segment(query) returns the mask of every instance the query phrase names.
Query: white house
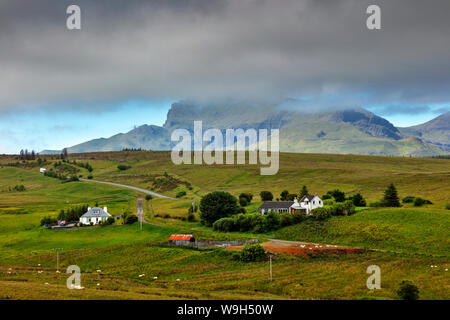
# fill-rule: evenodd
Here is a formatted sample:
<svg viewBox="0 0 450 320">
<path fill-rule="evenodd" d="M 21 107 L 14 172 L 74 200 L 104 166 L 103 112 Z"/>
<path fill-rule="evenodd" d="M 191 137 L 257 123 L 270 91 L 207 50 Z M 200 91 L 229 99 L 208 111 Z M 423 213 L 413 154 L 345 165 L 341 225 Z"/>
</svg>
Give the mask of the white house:
<svg viewBox="0 0 450 320">
<path fill-rule="evenodd" d="M 102 209 L 98 207 L 94 207 L 92 208 L 88 207 L 88 211 L 80 217 L 80 223 L 88 225 L 92 223 L 94 225 L 99 224 L 99 223 L 107 220 L 107 219 L 112 216 L 107 212 L 107 206 Z"/>
<path fill-rule="evenodd" d="M 264 202 L 264 204 L 259 207 L 258 211 L 263 215 L 270 211 L 274 211 L 279 213 L 286 212 L 292 213 L 296 211 L 302 211 L 308 214 L 314 209 L 318 207 L 323 207 L 323 201 L 316 195 L 309 195 L 305 196 L 298 202 L 297 198 L 295 198 L 294 201 L 268 201 Z"/>
<path fill-rule="evenodd" d="M 323 201 L 316 195 L 306 195 L 300 200 L 300 204 L 302 207 L 307 209 L 307 213 L 309 214 L 311 210 L 312 210 L 319 207 L 323 207 Z"/>
<path fill-rule="evenodd" d="M 40 172 L 41 174 L 45 174 L 47 170 L 44 168 L 40 168 Z"/>
</svg>

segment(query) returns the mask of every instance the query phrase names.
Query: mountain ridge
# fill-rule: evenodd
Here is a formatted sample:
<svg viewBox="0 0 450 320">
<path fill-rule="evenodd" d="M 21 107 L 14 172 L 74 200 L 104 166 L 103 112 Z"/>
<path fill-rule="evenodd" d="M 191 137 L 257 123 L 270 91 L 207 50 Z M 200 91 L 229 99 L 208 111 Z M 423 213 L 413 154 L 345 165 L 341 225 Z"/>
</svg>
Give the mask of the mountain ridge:
<svg viewBox="0 0 450 320">
<path fill-rule="evenodd" d="M 164 126 L 142 125 L 126 133 L 119 133 L 108 138 L 100 138 L 87 141 L 68 148 L 68 153 L 79 153 L 101 151 L 118 151 L 128 148 L 139 148 L 147 150 L 170 150 L 174 144 L 170 140 L 171 133 L 174 129 L 183 128 L 193 132 L 193 124 L 195 120 L 203 120 L 203 130 L 213 128 L 224 130 L 229 128 L 256 129 L 280 129 L 280 151 L 291 152 L 335 153 L 347 153 L 377 155 L 393 155 L 430 156 L 450 153 L 449 117 L 450 113 L 444 114 L 424 124 L 406 128 L 397 128 L 387 120 L 363 108 L 354 108 L 308 113 L 290 110 L 284 110 L 272 105 L 262 106 L 248 106 L 236 103 L 209 105 L 201 105 L 184 101 L 173 103 L 168 113 Z M 447 140 L 437 139 L 424 139 L 424 135 L 428 137 L 436 137 L 435 130 L 447 134 Z M 41 154 L 58 152 L 55 150 L 42 150 Z M 449 149 L 445 149 L 448 143 Z"/>
</svg>

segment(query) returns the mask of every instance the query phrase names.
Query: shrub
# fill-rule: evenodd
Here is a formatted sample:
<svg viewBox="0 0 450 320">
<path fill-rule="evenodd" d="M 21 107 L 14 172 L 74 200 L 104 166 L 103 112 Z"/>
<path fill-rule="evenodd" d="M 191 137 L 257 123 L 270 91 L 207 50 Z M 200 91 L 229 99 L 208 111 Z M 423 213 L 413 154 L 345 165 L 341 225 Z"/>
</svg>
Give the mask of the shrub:
<svg viewBox="0 0 450 320">
<path fill-rule="evenodd" d="M 275 230 L 279 228 L 281 224 L 281 219 L 280 214 L 274 211 L 270 211 L 265 215 L 263 219 L 263 226 L 262 224 L 263 230 L 260 230 L 264 232 Z"/>
<path fill-rule="evenodd" d="M 269 191 L 261 191 L 260 194 L 261 200 L 264 201 L 272 201 L 273 199 L 273 194 Z"/>
<path fill-rule="evenodd" d="M 112 217 L 108 217 L 106 221 L 107 226 L 108 225 L 111 225 L 115 223 L 115 218 L 111 216 Z"/>
<path fill-rule="evenodd" d="M 333 216 L 342 216 L 346 215 L 345 212 L 345 208 L 344 204 L 340 203 L 336 203 L 336 204 L 329 208 L 328 209 L 329 214 Z"/>
<path fill-rule="evenodd" d="M 241 207 L 244 207 L 248 205 L 248 201 L 247 198 L 243 197 L 240 197 L 239 200 L 239 205 L 240 203 Z"/>
<path fill-rule="evenodd" d="M 351 199 L 353 202 L 354 206 L 361 207 L 365 207 L 366 205 L 366 201 L 360 193 L 356 193 Z"/>
<path fill-rule="evenodd" d="M 145 200 L 148 201 L 152 200 L 153 198 L 153 196 L 149 194 L 148 193 L 145 197 Z"/>
<path fill-rule="evenodd" d="M 413 196 L 407 196 L 402 199 L 402 203 L 413 203 L 415 199 L 415 197 Z"/>
<path fill-rule="evenodd" d="M 331 217 L 331 215 L 328 209 L 323 207 L 319 207 L 311 211 L 311 215 L 313 219 L 320 221 L 321 220 L 325 220 Z"/>
<path fill-rule="evenodd" d="M 281 222 L 281 226 L 288 226 L 293 224 L 293 217 L 290 213 L 284 212 L 280 214 Z"/>
<path fill-rule="evenodd" d="M 242 207 L 239 209 L 240 213 L 244 213 L 245 214 L 247 212 L 245 208 Z"/>
<path fill-rule="evenodd" d="M 187 217 L 187 221 L 191 222 L 195 222 L 196 221 L 194 213 L 192 212 L 192 208 L 191 211 L 188 211 Z M 191 208 L 193 207 L 189 207 Z"/>
<path fill-rule="evenodd" d="M 239 212 L 239 207 L 237 203 L 237 199 L 229 193 L 220 191 L 216 191 L 208 194 L 203 197 L 200 202 L 200 214 L 201 222 L 207 226 L 211 226 L 216 221 L 222 218 L 235 214 Z"/>
<path fill-rule="evenodd" d="M 331 206 L 335 204 L 335 201 L 332 199 L 326 199 L 328 200 L 323 200 L 323 204 L 326 206 Z"/>
<path fill-rule="evenodd" d="M 229 232 L 234 231 L 238 228 L 237 227 L 233 218 L 229 217 L 230 218 L 222 218 L 218 220 L 213 223 L 213 229 L 216 231 Z"/>
<path fill-rule="evenodd" d="M 351 215 L 355 213 L 356 212 L 355 207 L 353 200 L 348 200 L 343 203 L 344 210 L 344 215 Z"/>
<path fill-rule="evenodd" d="M 251 202 L 253 198 L 253 195 L 250 193 L 241 193 L 239 196 L 239 198 L 244 198 L 246 199 L 248 203 L 252 203 Z"/>
<path fill-rule="evenodd" d="M 182 190 L 184 191 L 180 191 L 176 194 L 176 198 L 180 198 L 186 195 L 186 191 Z"/>
<path fill-rule="evenodd" d="M 450 203 L 447 203 L 446 205 L 446 209 L 449 210 L 450 210 Z"/>
<path fill-rule="evenodd" d="M 322 196 L 322 200 L 327 200 L 332 198 L 333 197 L 329 194 L 326 194 Z"/>
<path fill-rule="evenodd" d="M 432 202 L 428 200 L 420 198 L 421 197 L 416 197 L 414 201 L 414 206 L 419 207 L 424 205 L 425 204 L 432 204 Z"/>
<path fill-rule="evenodd" d="M 132 224 L 138 221 L 138 217 L 134 214 L 131 214 L 127 215 L 127 216 L 125 220 L 125 224 Z"/>
<path fill-rule="evenodd" d="M 117 167 L 120 171 L 124 171 L 130 169 L 131 167 L 132 166 L 122 165 L 118 165 Z"/>
<path fill-rule="evenodd" d="M 93 179 L 93 177 L 94 176 L 90 175 L 86 178 L 91 179 Z"/>
<path fill-rule="evenodd" d="M 20 192 L 26 191 L 26 189 L 24 185 L 16 185 L 14 188 L 15 191 Z"/>
<path fill-rule="evenodd" d="M 293 224 L 297 224 L 307 219 L 307 214 L 304 212 L 298 211 L 294 211 L 292 214 L 292 216 Z"/>
<path fill-rule="evenodd" d="M 401 282 L 399 286 L 399 290 L 397 290 L 397 293 L 400 298 L 404 300 L 417 300 L 419 297 L 419 291 L 418 287 L 411 282 L 406 280 L 405 280 Z"/>
<path fill-rule="evenodd" d="M 241 261 L 247 262 L 251 262 L 262 261 L 266 258 L 266 252 L 263 247 L 259 244 L 253 244 L 249 245 L 246 245 L 243 249 L 241 253 Z"/>
</svg>

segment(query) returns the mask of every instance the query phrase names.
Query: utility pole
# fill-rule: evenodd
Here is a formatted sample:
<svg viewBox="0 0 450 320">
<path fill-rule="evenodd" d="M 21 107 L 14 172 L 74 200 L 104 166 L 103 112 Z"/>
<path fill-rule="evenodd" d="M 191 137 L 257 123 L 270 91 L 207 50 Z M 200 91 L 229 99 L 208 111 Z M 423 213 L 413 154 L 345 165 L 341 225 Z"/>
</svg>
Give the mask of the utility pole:
<svg viewBox="0 0 450 320">
<path fill-rule="evenodd" d="M 269 254 L 270 264 L 270 280 L 272 283 L 272 254 Z"/>
<path fill-rule="evenodd" d="M 56 250 L 57 256 L 57 267 L 56 265 L 57 271 L 55 272 L 59 273 L 59 251 L 63 249 L 61 248 L 56 248 L 53 250 Z"/>
</svg>

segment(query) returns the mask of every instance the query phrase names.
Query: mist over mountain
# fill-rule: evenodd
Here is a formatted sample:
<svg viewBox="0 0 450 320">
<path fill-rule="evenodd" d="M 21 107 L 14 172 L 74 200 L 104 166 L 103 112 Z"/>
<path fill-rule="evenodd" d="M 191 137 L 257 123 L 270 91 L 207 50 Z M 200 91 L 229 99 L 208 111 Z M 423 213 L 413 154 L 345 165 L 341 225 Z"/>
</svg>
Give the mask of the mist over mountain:
<svg viewBox="0 0 450 320">
<path fill-rule="evenodd" d="M 144 125 L 136 128 L 126 133 L 120 133 L 109 138 L 101 138 L 88 141 L 68 148 L 69 153 L 78 153 L 102 151 L 117 151 L 127 148 L 140 148 L 148 150 L 170 150 L 174 144 L 170 140 L 172 131 L 179 128 L 187 129 L 192 132 L 194 120 L 203 120 L 203 130 L 214 128 L 224 130 L 229 128 L 280 129 L 280 152 L 336 153 L 344 153 L 378 155 L 391 155 L 432 156 L 450 152 L 449 113 L 440 116 L 422 125 L 406 128 L 397 128 L 387 120 L 361 108 L 356 108 L 318 112 L 314 113 L 280 109 L 277 105 L 254 106 L 235 103 L 226 103 L 214 105 L 204 105 L 187 102 L 177 102 L 172 105 L 167 115 L 166 121 L 162 127 L 153 125 Z M 40 153 L 53 153 L 58 151 L 45 150 Z"/>
</svg>

